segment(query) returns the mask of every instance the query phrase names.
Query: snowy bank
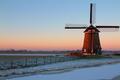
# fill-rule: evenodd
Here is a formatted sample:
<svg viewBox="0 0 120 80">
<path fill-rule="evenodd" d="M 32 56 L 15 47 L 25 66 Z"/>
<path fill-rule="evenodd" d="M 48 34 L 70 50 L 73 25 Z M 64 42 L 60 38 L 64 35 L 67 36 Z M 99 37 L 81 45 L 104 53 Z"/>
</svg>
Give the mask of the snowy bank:
<svg viewBox="0 0 120 80">
<path fill-rule="evenodd" d="M 28 76 L 10 79 L 7 80 L 118 80 L 119 80 L 118 78 L 116 79 L 115 78 L 113 79 L 112 78 L 118 75 L 120 75 L 120 71 L 119 67 L 120 69 L 120 64 L 114 64 L 110 65 L 107 65 L 96 67 L 87 68 L 77 69 L 73 71 L 65 73 L 59 74 L 45 75 L 40 75 L 42 74 L 36 75 Z"/>
<path fill-rule="evenodd" d="M 76 69 L 76 70 L 80 68 L 84 68 L 88 67 L 86 68 L 92 67 L 104 65 L 109 64 L 120 63 L 120 59 L 116 59 L 109 58 L 105 59 L 82 59 L 73 61 L 65 62 L 58 63 L 52 64 L 41 66 L 32 67 L 26 68 L 16 69 L 4 70 L 0 71 L 0 73 L 1 79 L 10 78 L 12 78 L 22 76 L 28 75 L 26 76 L 31 75 L 40 74 L 40 76 L 44 74 L 46 74 L 47 78 L 49 76 L 51 76 L 47 74 L 51 74 L 59 76 L 59 75 L 55 73 L 61 73 L 60 75 L 69 73 L 73 74 L 71 73 L 75 71 L 71 71 L 75 69 Z M 81 74 L 83 73 L 79 73 L 76 75 Z M 53 80 L 54 78 L 53 79 L 49 79 L 49 80 Z M 68 79 L 64 79 L 64 80 L 68 80 Z M 77 80 L 75 78 L 74 80 Z M 30 79 L 33 80 L 35 79 Z M 71 80 L 72 80 L 74 79 L 70 79 Z M 90 71 L 89 73 L 91 73 Z M 17 79 L 19 80 L 19 78 Z M 14 78 L 13 80 L 15 80 Z M 21 78 L 20 80 L 22 80 Z M 44 80 L 43 78 L 42 80 Z M 61 78 L 60 80 L 62 80 Z M 103 70 L 104 72 L 104 69 Z"/>
</svg>

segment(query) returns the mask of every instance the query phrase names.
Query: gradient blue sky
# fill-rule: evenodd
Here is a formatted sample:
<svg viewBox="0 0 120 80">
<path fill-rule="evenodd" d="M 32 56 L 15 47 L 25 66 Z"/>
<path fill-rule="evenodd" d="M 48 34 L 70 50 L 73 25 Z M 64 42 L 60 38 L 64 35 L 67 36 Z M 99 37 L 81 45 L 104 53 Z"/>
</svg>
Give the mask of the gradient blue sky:
<svg viewBox="0 0 120 80">
<path fill-rule="evenodd" d="M 96 3 L 96 24 L 101 25 L 120 25 L 120 0 L 0 0 L 0 49 L 12 49 L 10 48 L 19 49 L 29 49 L 36 50 L 40 49 L 41 50 L 56 50 L 77 49 L 81 49 L 81 48 L 83 44 L 83 30 L 65 30 L 64 27 L 66 23 L 81 24 L 89 24 L 89 7 L 91 2 Z M 120 31 L 118 32 L 102 32 L 100 33 L 101 39 L 101 44 L 103 48 L 104 49 L 108 49 L 119 50 L 120 48 Z"/>
</svg>

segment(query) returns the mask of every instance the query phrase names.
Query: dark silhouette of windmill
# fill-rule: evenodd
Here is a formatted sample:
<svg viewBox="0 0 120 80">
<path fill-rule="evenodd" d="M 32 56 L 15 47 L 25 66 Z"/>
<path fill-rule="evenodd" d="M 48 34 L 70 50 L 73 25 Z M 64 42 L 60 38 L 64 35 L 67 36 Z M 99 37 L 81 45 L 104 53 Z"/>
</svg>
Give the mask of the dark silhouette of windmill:
<svg viewBox="0 0 120 80">
<path fill-rule="evenodd" d="M 90 5 L 90 25 L 88 27 L 86 26 L 79 25 L 75 24 L 77 25 L 73 24 L 66 24 L 65 29 L 85 29 L 84 34 L 84 40 L 83 47 L 81 53 L 82 51 L 82 55 L 101 55 L 102 53 L 102 51 L 100 50 L 102 50 L 100 42 L 99 35 L 100 29 L 99 31 L 100 27 L 102 29 L 106 28 L 105 29 L 111 28 L 114 29 L 119 29 L 119 26 L 94 26 L 93 23 L 94 19 L 93 18 L 94 14 L 93 16 L 93 7 L 94 9 L 93 5 L 94 6 L 92 2 Z"/>
</svg>

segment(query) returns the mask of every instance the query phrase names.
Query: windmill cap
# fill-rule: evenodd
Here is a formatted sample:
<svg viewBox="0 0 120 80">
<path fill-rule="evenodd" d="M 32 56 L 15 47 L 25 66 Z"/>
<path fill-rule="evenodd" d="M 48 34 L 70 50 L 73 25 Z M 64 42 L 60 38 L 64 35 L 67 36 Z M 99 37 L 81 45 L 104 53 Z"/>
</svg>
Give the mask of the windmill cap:
<svg viewBox="0 0 120 80">
<path fill-rule="evenodd" d="M 95 32 L 100 32 L 97 28 L 92 25 L 91 25 L 83 32 L 88 32 L 90 30 L 95 30 Z"/>
</svg>

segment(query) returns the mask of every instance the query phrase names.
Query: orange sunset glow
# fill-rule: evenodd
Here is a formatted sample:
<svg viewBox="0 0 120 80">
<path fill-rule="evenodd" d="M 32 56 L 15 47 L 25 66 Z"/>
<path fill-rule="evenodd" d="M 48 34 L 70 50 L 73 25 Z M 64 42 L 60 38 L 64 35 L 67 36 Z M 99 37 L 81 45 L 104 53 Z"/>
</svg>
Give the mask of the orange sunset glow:
<svg viewBox="0 0 120 80">
<path fill-rule="evenodd" d="M 47 37 L 47 35 L 43 37 L 42 36 L 38 37 L 37 36 L 35 37 L 36 36 L 31 37 L 33 36 L 27 37 L 19 37 L 21 36 L 15 37 L 10 37 L 12 38 L 7 37 L 3 37 L 1 38 L 0 47 L 2 49 L 21 49 L 36 50 L 71 50 L 82 49 L 83 44 L 84 34 L 77 30 L 78 31 L 73 30 L 75 31 L 70 31 L 66 30 L 68 31 L 65 30 L 66 35 L 62 36 L 58 35 L 54 36 L 50 35 L 52 36 L 48 35 Z M 111 34 L 105 33 L 100 33 L 100 38 L 102 49 L 107 50 L 105 49 L 110 50 L 108 49 L 113 50 L 119 50 L 120 48 L 120 43 L 117 43 L 120 41 L 120 37 L 119 39 L 117 35 L 116 35 L 118 32 L 114 33 L 109 33 Z M 111 36 L 111 35 L 113 35 L 112 39 Z"/>
</svg>

